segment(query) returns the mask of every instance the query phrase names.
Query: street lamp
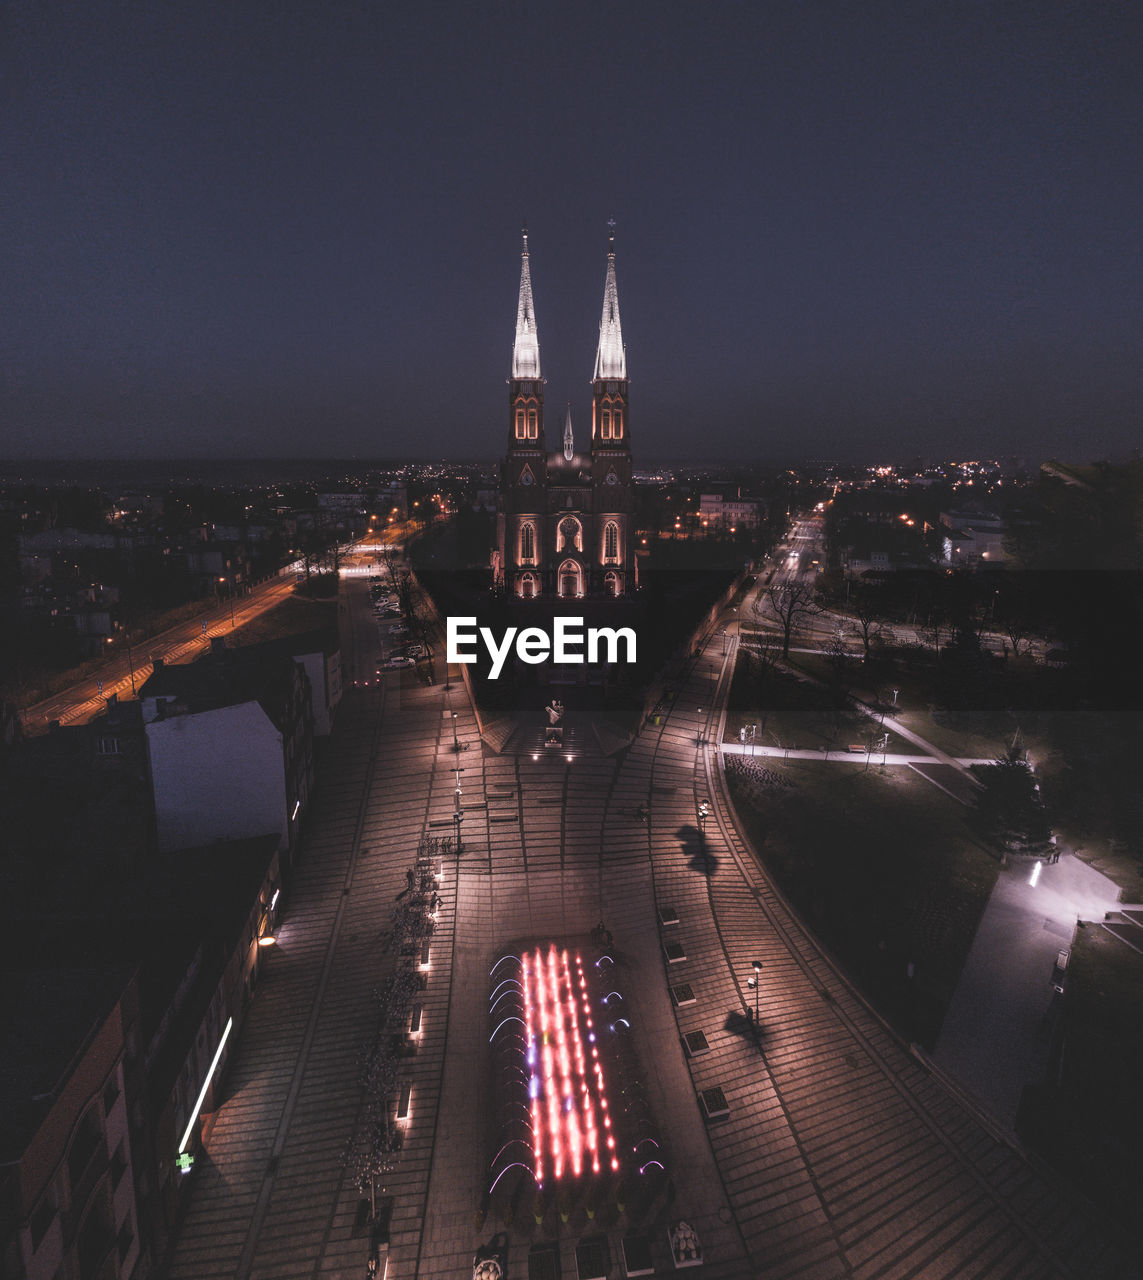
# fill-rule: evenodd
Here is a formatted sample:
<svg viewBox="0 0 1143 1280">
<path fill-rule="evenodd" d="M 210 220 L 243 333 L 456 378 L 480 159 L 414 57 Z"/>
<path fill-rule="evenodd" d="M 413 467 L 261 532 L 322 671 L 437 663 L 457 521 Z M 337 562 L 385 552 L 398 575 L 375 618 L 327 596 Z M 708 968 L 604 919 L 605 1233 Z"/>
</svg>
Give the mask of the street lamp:
<svg viewBox="0 0 1143 1280">
<path fill-rule="evenodd" d="M 130 677 L 132 692 L 132 696 L 136 697 L 136 687 L 135 674 L 133 664 L 133 656 L 131 643 L 128 634 L 124 633 L 124 640 L 127 650 L 129 662 Z"/>
<path fill-rule="evenodd" d="M 760 1018 L 759 999 L 760 973 L 762 969 L 762 962 L 755 960 L 750 963 L 753 971 L 753 977 L 749 978 L 747 984 L 748 988 L 754 990 L 755 996 L 754 1021 L 755 1027 L 758 1027 Z"/>
<path fill-rule="evenodd" d="M 460 749 L 457 734 L 457 723 L 458 713 L 452 710 L 451 714 L 454 742 L 454 753 L 459 754 Z"/>
<path fill-rule="evenodd" d="M 700 827 L 700 834 L 705 837 L 705 828 L 707 819 L 709 815 L 709 805 L 705 802 L 700 802 L 698 809 L 698 815 Z"/>
</svg>

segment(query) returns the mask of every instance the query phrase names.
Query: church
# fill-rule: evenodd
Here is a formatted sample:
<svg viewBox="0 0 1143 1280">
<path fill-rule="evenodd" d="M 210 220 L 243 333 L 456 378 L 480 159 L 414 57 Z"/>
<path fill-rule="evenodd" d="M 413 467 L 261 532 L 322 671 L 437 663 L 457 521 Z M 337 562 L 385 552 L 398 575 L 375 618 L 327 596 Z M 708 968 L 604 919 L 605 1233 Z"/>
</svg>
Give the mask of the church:
<svg viewBox="0 0 1143 1280">
<path fill-rule="evenodd" d="M 544 383 L 532 289 L 527 231 L 524 232 L 517 317 L 509 386 L 508 444 L 500 475 L 496 549 L 493 554 L 494 587 L 510 600 L 587 601 L 630 600 L 639 582 L 633 547 L 634 501 L 629 429 L 627 365 L 619 312 L 612 222 L 606 266 L 602 314 L 592 382 L 591 446 L 585 451 L 576 449 L 569 402 L 559 448 L 549 450 L 545 434 Z"/>
</svg>

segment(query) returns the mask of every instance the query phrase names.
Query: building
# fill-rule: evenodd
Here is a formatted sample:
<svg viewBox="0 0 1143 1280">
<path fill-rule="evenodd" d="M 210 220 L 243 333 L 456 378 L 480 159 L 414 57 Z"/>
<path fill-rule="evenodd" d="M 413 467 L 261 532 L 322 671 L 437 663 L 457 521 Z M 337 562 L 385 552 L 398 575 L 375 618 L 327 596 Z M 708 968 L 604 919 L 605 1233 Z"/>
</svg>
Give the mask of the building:
<svg viewBox="0 0 1143 1280">
<path fill-rule="evenodd" d="M 764 504 L 757 499 L 743 498 L 739 492 L 733 498 L 720 493 L 701 493 L 700 498 L 699 515 L 704 526 L 724 531 L 735 532 L 740 529 L 757 529 L 764 514 Z"/>
<path fill-rule="evenodd" d="M 217 639 L 208 654 L 190 664 L 166 665 L 160 659 L 139 692 L 154 798 L 158 847 L 161 852 L 224 840 L 235 840 L 277 831 L 284 859 L 294 845 L 313 784 L 313 715 L 309 680 L 302 665 L 288 655 L 263 652 L 260 645 L 230 651 Z"/>
<path fill-rule="evenodd" d="M 13 1280 L 47 1280 L 67 1276 L 109 1280 L 148 1275 L 147 1257 L 140 1257 L 140 1231 L 128 1097 L 133 1049 L 138 1040 L 138 1000 L 134 967 L 77 967 L 17 970 L 6 967 L 2 975 L 6 1029 L 0 1043 L 0 1274 Z"/>
<path fill-rule="evenodd" d="M 517 320 L 510 376 L 508 447 L 501 468 L 496 550 L 493 554 L 494 585 L 505 594 L 520 600 L 543 599 L 573 600 L 630 597 L 638 586 L 636 562 L 632 553 L 634 504 L 628 408 L 627 362 L 619 315 L 613 227 L 608 250 L 601 322 L 592 382 L 591 436 L 588 450 L 576 449 L 570 403 L 564 416 L 560 448 L 548 449 L 544 418 L 544 384 L 532 290 L 528 236 L 524 232 Z"/>
<path fill-rule="evenodd" d="M 276 926 L 281 884 L 276 833 L 258 838 L 183 850 L 126 869 L 88 849 L 85 857 L 100 859 L 99 874 L 83 882 L 68 865 L 43 858 L 18 899 L 10 891 L 0 898 L 0 982 L 5 993 L 6 1034 L 0 1041 L 0 1273 L 7 1280 L 140 1280 L 161 1270 L 206 1130 L 223 1096 L 226 1074 Z"/>
<path fill-rule="evenodd" d="M 1003 544 L 1007 533 L 1006 523 L 1000 516 L 975 504 L 970 504 L 962 509 L 941 513 L 940 521 L 943 528 L 942 561 L 947 566 L 966 565 L 975 567 L 983 565 L 1000 566 L 1008 558 Z"/>
</svg>

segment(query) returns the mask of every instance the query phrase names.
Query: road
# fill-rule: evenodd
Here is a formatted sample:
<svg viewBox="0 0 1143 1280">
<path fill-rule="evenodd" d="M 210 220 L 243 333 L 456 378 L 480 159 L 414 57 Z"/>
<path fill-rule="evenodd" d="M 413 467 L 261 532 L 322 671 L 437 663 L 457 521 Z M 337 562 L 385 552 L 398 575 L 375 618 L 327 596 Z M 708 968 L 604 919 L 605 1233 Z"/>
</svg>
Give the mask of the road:
<svg viewBox="0 0 1143 1280">
<path fill-rule="evenodd" d="M 195 1172 L 171 1280 L 364 1276 L 369 1249 L 368 1206 L 345 1171 L 344 1154 L 361 1119 L 360 1060 L 381 1018 L 373 993 L 400 961 L 385 950 L 389 917 L 420 837 L 451 830 L 457 777 L 464 793 L 463 849 L 442 861 L 440 912 L 431 945 L 417 1052 L 401 1069 L 411 1100 L 400 1164 L 377 1190 L 392 1212 L 386 1261 L 389 1280 L 466 1276 L 475 1247 L 502 1227 L 493 1219 L 478 1230 L 473 1217 L 487 1181 L 488 973 L 490 958 L 515 939 L 577 937 L 603 918 L 614 935 L 649 1102 L 665 1131 L 675 1194 L 668 1213 L 694 1225 L 705 1247 L 704 1276 L 716 1279 L 807 1277 L 1114 1280 L 1134 1274 L 1108 1232 L 1076 1197 L 1061 1191 L 890 1033 L 816 945 L 761 870 L 736 823 L 714 747 L 737 642 L 699 658 L 660 726 L 639 736 L 623 757 L 497 756 L 482 750 L 461 684 L 424 686 L 410 673 L 348 691 L 277 938 L 242 1035 L 225 1100 Z M 527 1276 L 532 1245 L 547 1240 L 559 1254 L 559 1275 L 576 1276 L 575 1245 L 585 1235 L 607 1238 L 615 1274 L 626 1218 L 600 1213 L 594 1222 L 552 1214 L 539 1226 L 524 1212 L 509 1229 L 510 1276 Z M 730 1111 L 725 1121 L 704 1122 L 699 1092 L 721 1087 Z M 684 1057 L 681 1035 L 702 1029 L 711 1051 Z M 661 1224 L 650 1237 L 658 1275 L 670 1271 Z M 674 1004 L 669 987 L 690 985 L 695 1003 Z M 680 942 L 683 958 L 667 966 L 662 945 Z M 746 989 L 755 959 L 762 963 L 762 988 Z M 758 995 L 761 1036 L 748 1016 Z M 463 751 L 453 750 L 453 710 Z"/>
<path fill-rule="evenodd" d="M 777 564 L 770 585 L 796 581 L 812 588 L 819 571 L 813 562 L 825 565 L 823 518 L 815 513 L 802 514 L 796 517 L 786 538 L 773 554 Z M 862 656 L 864 649 L 857 624 L 843 609 L 819 608 L 801 616 L 793 633 L 823 647 L 841 640 L 854 656 Z M 911 624 L 895 624 L 880 629 L 881 634 L 896 644 L 931 645 L 932 640 L 923 634 L 924 629 Z M 1008 655 L 1012 643 L 1004 633 L 984 626 L 978 633 L 982 647 L 997 655 Z M 1043 661 L 1050 646 L 1043 636 L 1020 637 L 1021 654 Z M 742 618 L 754 617 L 762 625 L 780 633 L 781 626 L 771 602 L 764 597 L 760 613 L 748 615 L 743 608 Z"/>
<path fill-rule="evenodd" d="M 116 653 L 89 676 L 51 697 L 31 706 L 20 714 L 25 731 L 34 734 L 45 732 L 52 721 L 68 724 L 84 724 L 103 710 L 106 699 L 114 694 L 121 698 L 130 698 L 151 673 L 156 657 L 171 662 L 186 661 L 197 655 L 211 638 L 224 636 L 285 600 L 294 592 L 295 580 L 291 574 L 256 585 L 249 595 L 206 611 L 202 614 L 128 647 L 123 639 L 116 637 L 112 647 Z"/>
</svg>

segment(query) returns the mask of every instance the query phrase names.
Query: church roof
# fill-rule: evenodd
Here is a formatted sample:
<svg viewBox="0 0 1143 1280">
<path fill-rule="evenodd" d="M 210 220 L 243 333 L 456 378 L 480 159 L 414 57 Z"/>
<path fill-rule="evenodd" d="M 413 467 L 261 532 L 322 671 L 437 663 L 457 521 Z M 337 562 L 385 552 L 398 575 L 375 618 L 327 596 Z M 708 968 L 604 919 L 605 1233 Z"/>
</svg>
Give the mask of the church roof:
<svg viewBox="0 0 1143 1280">
<path fill-rule="evenodd" d="M 539 347 L 532 293 L 527 235 L 526 230 L 523 234 L 522 260 L 517 319 L 512 365 L 512 377 L 517 379 L 524 378 L 540 379 L 541 375 Z"/>
<path fill-rule="evenodd" d="M 622 339 L 615 269 L 614 236 L 614 222 L 611 229 L 599 341 L 596 357 L 594 379 L 627 379 L 625 348 Z"/>
</svg>

